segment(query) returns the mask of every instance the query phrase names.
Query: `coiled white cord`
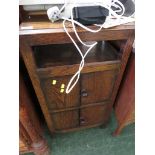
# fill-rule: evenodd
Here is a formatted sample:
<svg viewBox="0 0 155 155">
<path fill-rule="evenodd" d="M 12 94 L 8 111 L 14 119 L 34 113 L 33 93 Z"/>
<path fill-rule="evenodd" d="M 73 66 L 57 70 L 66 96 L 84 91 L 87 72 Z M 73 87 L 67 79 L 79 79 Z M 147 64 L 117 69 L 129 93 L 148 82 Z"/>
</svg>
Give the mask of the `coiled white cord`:
<svg viewBox="0 0 155 155">
<path fill-rule="evenodd" d="M 71 19 L 64 17 L 59 17 L 64 20 L 63 22 L 63 26 L 64 30 L 71 40 L 75 46 L 81 56 L 81 62 L 80 62 L 78 71 L 73 75 L 69 82 L 67 86 L 66 91 L 67 94 L 71 92 L 71 91 L 77 83 L 80 77 L 81 70 L 83 69 L 85 62 L 85 58 L 87 55 L 91 50 L 97 43 L 97 42 L 92 43 L 94 44 L 87 44 L 81 40 L 81 39 L 78 34 L 76 30 L 75 24 L 81 27 L 87 31 L 94 33 L 96 33 L 100 31 L 104 26 L 104 22 L 102 25 L 95 25 L 99 27 L 99 29 L 95 30 L 89 28 L 78 22 L 73 19 L 73 8 L 77 6 L 76 2 L 74 0 L 73 6 L 70 11 L 71 17 Z M 111 2 L 109 6 L 107 3 L 107 5 L 99 3 L 94 3 L 94 5 L 98 5 L 105 8 L 109 10 L 109 16 L 106 18 L 116 18 L 116 20 L 121 18 L 123 15 L 125 11 L 125 9 L 122 3 L 118 0 L 111 0 Z M 65 25 L 65 22 L 68 21 L 72 23 L 72 26 L 76 36 L 80 43 L 88 48 L 85 54 L 84 55 L 75 41 L 69 33 Z M 65 3 L 60 10 L 59 13 L 61 13 L 64 8 L 65 8 L 67 4 L 67 0 L 65 0 Z M 112 10 L 112 6 L 116 8 L 118 9 L 115 11 Z M 121 14 L 117 14 L 120 13 L 121 11 Z"/>
<path fill-rule="evenodd" d="M 84 55 L 82 53 L 80 49 L 74 40 L 68 32 L 65 26 L 66 19 L 65 21 L 64 19 L 63 23 L 64 29 L 67 34 L 70 38 L 75 46 L 79 52 L 82 58 L 81 62 L 80 63 L 78 71 L 73 75 L 69 82 L 67 86 L 66 91 L 67 94 L 70 93 L 70 92 L 74 87 L 78 81 L 80 77 L 81 70 L 83 69 L 85 61 L 85 59 L 86 55 L 90 52 L 89 51 L 98 43 L 96 42 L 90 46 L 90 47 Z"/>
<path fill-rule="evenodd" d="M 97 42 L 94 43 L 90 45 L 83 42 L 79 36 L 76 30 L 75 25 L 76 24 L 81 27 L 90 32 L 95 33 L 99 32 L 103 27 L 104 25 L 104 23 L 101 25 L 99 29 L 95 30 L 89 28 L 78 22 L 73 19 L 73 8 L 77 5 L 74 3 L 73 7 L 71 9 L 71 19 L 70 19 L 63 17 L 61 18 L 64 19 L 63 24 L 64 29 L 66 33 L 69 37 L 77 49 L 79 53 L 80 54 L 82 59 L 80 63 L 78 71 L 73 75 L 69 82 L 67 86 L 66 91 L 67 94 L 71 92 L 71 91 L 77 83 L 80 77 L 81 70 L 83 69 L 85 61 L 85 58 L 87 55 L 91 50 L 97 43 Z M 117 19 L 118 19 L 124 14 L 125 10 L 125 9 L 122 3 L 117 0 L 114 0 L 111 4 L 110 6 L 103 5 L 99 3 L 95 3 L 95 5 L 99 5 L 109 10 L 109 17 L 113 16 L 114 17 Z M 80 43 L 87 47 L 89 47 L 85 54 L 83 56 L 83 54 L 73 38 L 71 36 L 67 30 L 65 24 L 66 21 L 70 21 L 72 24 L 72 26 L 76 36 Z M 115 5 L 114 7 L 115 7 L 119 6 L 117 7 L 121 10 L 118 12 L 122 12 L 121 15 L 119 15 L 114 11 L 111 9 L 111 6 Z M 121 6 L 116 5 L 116 1 L 117 3 Z"/>
<path fill-rule="evenodd" d="M 70 11 L 71 17 L 71 19 L 65 17 L 61 17 L 60 13 L 61 13 L 64 8 L 65 8 L 68 3 L 67 0 L 65 0 L 65 3 L 59 11 L 58 13 L 59 17 L 60 18 L 64 20 L 63 22 L 63 26 L 64 30 L 75 46 L 81 56 L 81 62 L 80 62 L 78 71 L 73 75 L 69 82 L 67 86 L 66 91 L 67 94 L 71 92 L 71 91 L 77 83 L 80 77 L 81 70 L 83 69 L 85 62 L 85 58 L 90 51 L 97 43 L 97 42 L 92 43 L 94 44 L 87 44 L 81 40 L 81 39 L 78 34 L 76 30 L 75 24 L 81 27 L 87 31 L 94 33 L 100 32 L 103 27 L 107 27 L 109 19 L 111 19 L 115 18 L 115 20 L 117 20 L 121 19 L 125 11 L 125 9 L 122 3 L 118 0 L 111 0 L 111 2 L 109 4 L 95 3 L 94 4 L 105 8 L 109 10 L 109 14 L 106 18 L 106 26 L 104 22 L 102 25 L 100 25 L 94 24 L 100 28 L 96 30 L 94 30 L 89 28 L 78 22 L 73 19 L 73 8 L 77 6 L 76 1 L 74 0 L 74 2 L 73 6 Z M 68 21 L 72 23 L 72 26 L 76 36 L 80 43 L 88 48 L 85 54 L 83 54 L 78 45 L 77 45 L 75 41 L 69 33 L 65 25 L 65 22 Z M 118 9 L 114 11 L 111 7 L 114 7 Z M 50 18 L 50 13 L 54 10 L 50 10 L 49 15 L 49 20 Z M 55 17 L 51 19 L 55 20 Z M 119 13 L 121 14 L 118 14 Z"/>
</svg>

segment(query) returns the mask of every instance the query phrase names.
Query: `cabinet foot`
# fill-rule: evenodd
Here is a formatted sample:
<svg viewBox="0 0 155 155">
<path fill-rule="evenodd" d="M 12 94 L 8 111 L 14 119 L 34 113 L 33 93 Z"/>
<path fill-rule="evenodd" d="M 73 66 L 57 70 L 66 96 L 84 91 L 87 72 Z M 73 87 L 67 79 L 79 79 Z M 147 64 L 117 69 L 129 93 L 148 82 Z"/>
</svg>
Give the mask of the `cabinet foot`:
<svg viewBox="0 0 155 155">
<path fill-rule="evenodd" d="M 118 126 L 114 132 L 111 134 L 114 136 L 118 136 L 121 132 L 124 126 Z"/>
</svg>

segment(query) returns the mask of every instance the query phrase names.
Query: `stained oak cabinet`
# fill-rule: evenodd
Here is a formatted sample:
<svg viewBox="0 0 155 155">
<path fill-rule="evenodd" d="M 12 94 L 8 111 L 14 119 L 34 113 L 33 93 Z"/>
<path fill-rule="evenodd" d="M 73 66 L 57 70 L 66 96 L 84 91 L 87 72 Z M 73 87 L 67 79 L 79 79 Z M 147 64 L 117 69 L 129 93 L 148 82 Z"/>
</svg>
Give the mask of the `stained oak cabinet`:
<svg viewBox="0 0 155 155">
<path fill-rule="evenodd" d="M 134 25 L 133 23 L 108 29 L 103 29 L 98 33 L 94 33 L 92 34 L 80 28 L 77 29 L 80 38 L 88 44 L 93 41 L 97 41 L 99 43 L 90 51 L 85 60 L 85 65 L 81 72 L 80 78 L 78 82 L 71 92 L 67 94 L 61 90 L 62 84 L 65 90 L 69 81 L 78 69 L 81 58 L 79 54 L 69 38 L 64 31 L 61 24 L 41 21 L 37 22 L 22 22 L 20 25 L 20 51 L 28 71 L 40 105 L 51 133 L 74 131 L 80 129 L 98 126 L 104 124 L 108 121 L 123 75 L 132 47 L 134 39 Z M 118 50 L 111 42 L 119 41 L 125 44 Z M 74 33 L 70 24 L 68 24 L 67 28 L 70 34 L 74 37 Z M 77 43 L 84 54 L 86 52 L 87 48 Z"/>
<path fill-rule="evenodd" d="M 119 70 L 120 62 L 117 55 L 117 51 L 107 42 L 99 42 L 96 48 L 93 49 L 89 54 L 86 59 L 85 67 L 82 71 L 80 78 L 78 82 L 71 92 L 68 94 L 65 93 L 65 89 L 69 81 L 75 72 L 78 68 L 78 64 L 81 59 L 76 50 L 72 44 L 62 45 L 52 45 L 40 46 L 34 47 L 34 54 L 40 77 L 41 87 L 43 91 L 54 127 L 55 131 L 60 131 L 84 127 L 99 125 L 106 123 L 109 117 L 112 108 L 111 103 L 111 96 L 116 78 Z M 62 84 L 64 88 L 64 92 L 61 92 Z"/>
</svg>

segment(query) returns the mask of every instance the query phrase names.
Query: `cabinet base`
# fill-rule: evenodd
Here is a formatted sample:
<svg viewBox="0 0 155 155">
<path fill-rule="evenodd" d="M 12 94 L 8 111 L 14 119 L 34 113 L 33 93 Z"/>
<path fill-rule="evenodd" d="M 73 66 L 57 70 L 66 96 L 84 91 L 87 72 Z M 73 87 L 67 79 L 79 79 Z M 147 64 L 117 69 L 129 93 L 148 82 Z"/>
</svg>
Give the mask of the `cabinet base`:
<svg viewBox="0 0 155 155">
<path fill-rule="evenodd" d="M 91 128 L 95 127 L 104 126 L 106 127 L 107 125 L 107 123 L 102 124 L 104 123 L 101 123 L 97 124 L 86 126 L 79 127 L 70 129 L 66 129 L 58 131 L 55 131 L 55 133 L 64 133 L 77 131 Z"/>
</svg>

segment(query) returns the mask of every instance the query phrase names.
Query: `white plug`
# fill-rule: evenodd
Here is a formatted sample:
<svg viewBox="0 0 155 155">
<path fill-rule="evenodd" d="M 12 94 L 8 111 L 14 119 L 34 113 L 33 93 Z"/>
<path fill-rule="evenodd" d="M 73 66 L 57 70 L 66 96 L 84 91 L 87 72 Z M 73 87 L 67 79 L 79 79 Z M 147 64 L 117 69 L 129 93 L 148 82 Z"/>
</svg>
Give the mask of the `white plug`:
<svg viewBox="0 0 155 155">
<path fill-rule="evenodd" d="M 51 20 L 53 22 L 54 22 L 60 19 L 60 11 L 58 7 L 57 6 L 53 6 L 55 7 L 50 8 L 47 10 L 47 14 L 50 21 Z"/>
</svg>

